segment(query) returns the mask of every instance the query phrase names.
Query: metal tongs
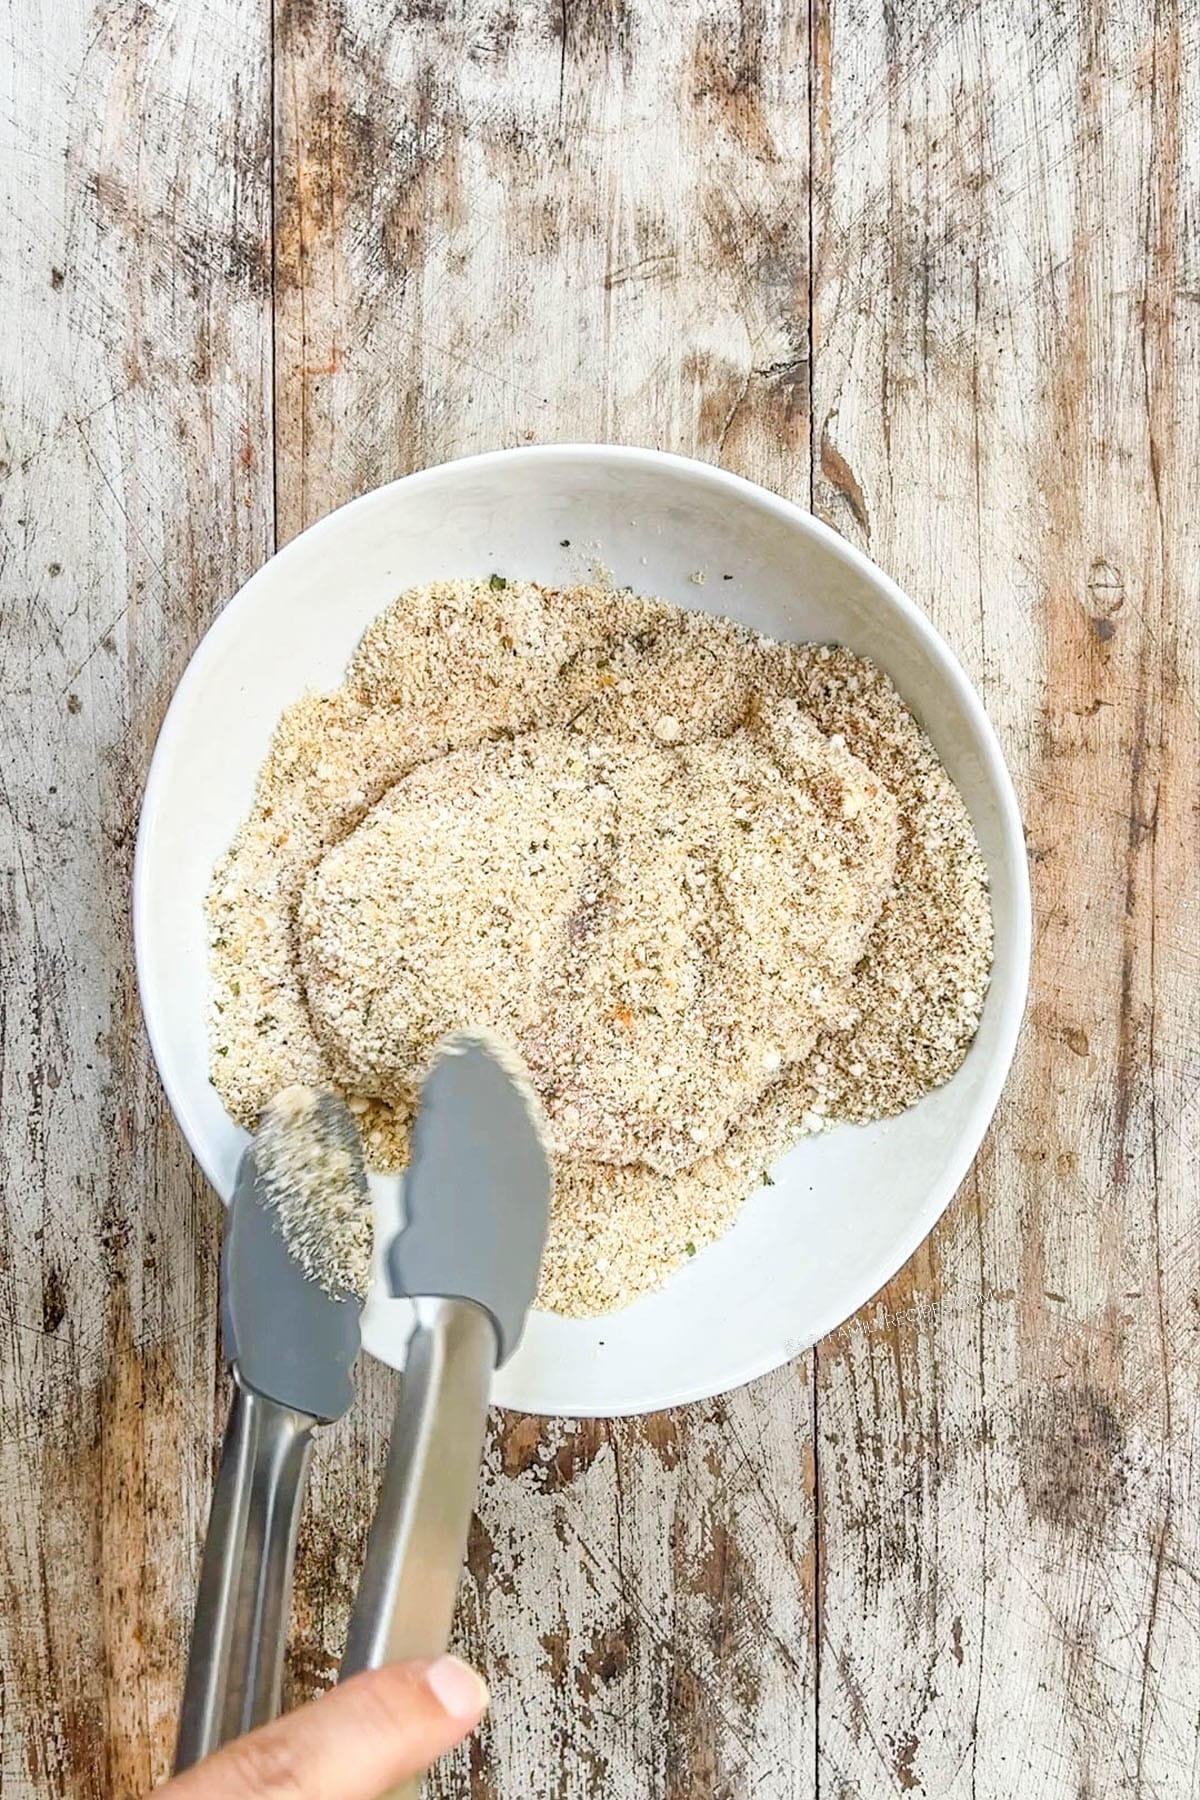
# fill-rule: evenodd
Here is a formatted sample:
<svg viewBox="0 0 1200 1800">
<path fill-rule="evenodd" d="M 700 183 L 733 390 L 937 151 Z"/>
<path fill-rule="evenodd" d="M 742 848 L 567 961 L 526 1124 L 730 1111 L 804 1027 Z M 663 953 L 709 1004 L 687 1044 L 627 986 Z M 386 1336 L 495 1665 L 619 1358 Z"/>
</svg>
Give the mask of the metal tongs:
<svg viewBox="0 0 1200 1800">
<path fill-rule="evenodd" d="M 390 1662 L 439 1656 L 447 1647 L 475 1495 L 493 1372 L 514 1352 L 535 1294 L 549 1216 L 551 1178 L 537 1104 L 518 1061 L 485 1033 L 459 1033 L 443 1041 L 423 1085 L 405 1188 L 405 1223 L 385 1253 L 389 1290 L 415 1303 L 384 1485 L 368 1540 L 340 1678 Z M 246 1207 L 240 1178 L 230 1221 L 225 1264 L 226 1320 L 237 1387 L 210 1519 L 176 1761 L 177 1770 L 278 1710 L 283 1648 L 301 1494 L 315 1425 L 344 1413 L 352 1396 L 350 1372 L 358 1345 L 358 1306 L 338 1315 L 341 1333 L 322 1340 L 333 1364 L 324 1390 L 301 1388 L 313 1358 L 299 1329 L 282 1355 L 272 1318 L 273 1359 L 296 1374 L 294 1382 L 250 1364 L 236 1329 L 252 1291 L 239 1283 L 241 1212 L 254 1228 L 278 1233 L 261 1206 Z M 259 1319 L 269 1287 L 253 1291 Z M 415 1796 L 418 1783 L 397 1792 Z"/>
<path fill-rule="evenodd" d="M 179 1773 L 232 1738 L 278 1715 L 298 1524 L 316 1428 L 343 1416 L 353 1398 L 352 1369 L 359 1351 L 361 1299 L 353 1294 L 333 1295 L 305 1274 L 278 1225 L 278 1196 L 263 1168 L 261 1133 L 243 1157 L 230 1207 L 222 1260 L 222 1321 L 225 1347 L 234 1379 L 232 1403 L 218 1468 L 201 1568 L 175 1760 Z M 361 1205 L 370 1206 L 357 1129 L 344 1103 L 324 1094 L 316 1102 L 316 1126 L 324 1140 L 345 1152 Z"/>
<path fill-rule="evenodd" d="M 493 1373 L 515 1350 L 535 1294 L 549 1216 L 551 1177 L 536 1101 L 518 1062 L 486 1035 L 460 1033 L 444 1041 L 423 1086 L 405 1189 L 406 1224 L 388 1249 L 387 1272 L 392 1292 L 416 1302 L 382 1494 L 369 1532 L 363 1571 L 352 1613 L 341 1678 L 385 1663 L 440 1655 L 447 1647 L 476 1490 Z M 396 1791 L 408 1797 L 419 1792 L 419 1782 Z"/>
</svg>

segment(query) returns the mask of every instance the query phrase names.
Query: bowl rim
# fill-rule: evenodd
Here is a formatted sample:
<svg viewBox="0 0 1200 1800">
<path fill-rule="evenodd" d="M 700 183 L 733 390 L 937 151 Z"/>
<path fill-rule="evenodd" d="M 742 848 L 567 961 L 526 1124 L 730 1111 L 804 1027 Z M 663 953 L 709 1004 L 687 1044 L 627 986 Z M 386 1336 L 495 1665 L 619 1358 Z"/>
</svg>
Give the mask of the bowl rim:
<svg viewBox="0 0 1200 1800">
<path fill-rule="evenodd" d="M 801 1338 L 748 1360 L 719 1390 L 706 1381 L 686 1385 L 638 1409 L 595 1409 L 589 1416 L 630 1416 L 728 1393 L 800 1357 L 862 1308 L 899 1273 L 948 1208 L 978 1154 L 1012 1065 L 1027 1002 L 1032 944 L 1032 902 L 1023 826 L 1015 789 L 993 724 L 956 654 L 919 607 L 877 563 L 804 506 L 716 464 L 649 446 L 575 442 L 514 446 L 451 458 L 370 489 L 322 515 L 261 564 L 224 604 L 194 645 L 161 721 L 143 788 L 136 836 L 131 898 L 136 977 L 142 1016 L 158 1076 L 179 1129 L 206 1178 L 224 1203 L 204 1135 L 163 1056 L 158 999 L 147 972 L 150 848 L 161 809 L 160 795 L 194 688 L 199 687 L 268 567 L 275 573 L 307 555 L 316 539 L 345 523 L 344 515 L 386 506 L 394 494 L 503 464 L 541 465 L 573 461 L 670 471 L 690 481 L 741 497 L 814 539 L 862 578 L 905 624 L 947 679 L 975 734 L 998 805 L 1001 839 L 999 857 L 1014 879 L 1008 975 L 1000 1000 L 995 1039 L 985 1079 L 946 1160 L 945 1178 L 870 1267 L 870 1287 L 849 1313 L 840 1301 Z"/>
</svg>

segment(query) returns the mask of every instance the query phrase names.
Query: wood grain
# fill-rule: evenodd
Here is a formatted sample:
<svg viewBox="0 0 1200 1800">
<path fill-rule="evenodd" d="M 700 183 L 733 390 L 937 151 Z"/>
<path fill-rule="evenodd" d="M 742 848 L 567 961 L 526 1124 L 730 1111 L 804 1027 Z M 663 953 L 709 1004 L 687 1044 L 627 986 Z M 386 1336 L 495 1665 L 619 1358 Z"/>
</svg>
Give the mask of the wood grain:
<svg viewBox="0 0 1200 1800">
<path fill-rule="evenodd" d="M 137 803 L 155 733 L 173 685 L 212 615 L 270 550 L 269 95 L 264 10 L 239 1 L 192 10 L 34 4 L 8 12 L 5 55 L 3 281 L 0 702 L 0 1178 L 5 1214 L 0 1280 L 0 1666 L 4 1670 L 0 1778 L 4 1795 L 137 1795 L 167 1769 L 213 1448 L 217 1207 L 192 1167 L 162 1098 L 138 1021 L 128 909 Z"/>
<path fill-rule="evenodd" d="M 1186 1146 L 1195 1144 L 1197 882 L 1196 470 L 1200 462 L 1196 281 L 1197 19 L 1168 8 L 1049 8 L 973 7 L 954 30 L 945 8 L 920 1 L 904 8 L 823 6 L 816 22 L 814 408 L 818 509 L 881 561 L 919 599 L 977 676 L 1022 788 L 1035 890 L 1036 952 L 1030 1015 L 1015 1076 L 969 1188 L 879 1307 L 818 1348 L 821 1792 L 1055 1795 L 1196 1793 L 1197 1610 L 1198 1232 Z"/>
<path fill-rule="evenodd" d="M 362 488 L 453 455 L 519 442 L 605 439 L 658 444 L 724 461 L 808 499 L 808 55 L 805 11 L 782 0 L 656 7 L 639 0 L 512 6 L 505 0 L 427 0 L 394 16 L 340 0 L 284 0 L 277 13 L 277 380 L 280 528 L 284 538 Z"/>
<path fill-rule="evenodd" d="M 126 903 L 140 783 L 168 693 L 211 616 L 272 547 L 351 494 L 422 464 L 496 444 L 594 438 L 657 444 L 722 462 L 803 501 L 870 552 L 926 607 L 983 691 L 1023 792 L 1038 914 L 1033 1002 L 1017 1069 L 976 1171 L 930 1242 L 876 1302 L 798 1363 L 730 1397 L 653 1419 L 606 1424 L 495 1418 L 458 1630 L 494 1686 L 491 1721 L 430 1783 L 433 1795 L 688 1800 L 1188 1796 L 1200 1793 L 1200 1228 L 1196 1223 L 1200 485 L 1200 16 L 1187 0 L 911 0 L 540 0 L 206 1 L 200 6 L 24 0 L 5 25 L 0 271 L 10 330 L 0 342 L 0 846 L 0 1582 L 0 1788 L 17 1797 L 137 1795 L 165 1772 L 223 1394 L 216 1359 L 215 1208 L 167 1116 L 137 1021 Z M 292 1689 L 297 1698 L 332 1679 L 384 1450 L 393 1378 L 369 1369 L 356 1413 L 321 1443 L 300 1551 Z"/>
</svg>

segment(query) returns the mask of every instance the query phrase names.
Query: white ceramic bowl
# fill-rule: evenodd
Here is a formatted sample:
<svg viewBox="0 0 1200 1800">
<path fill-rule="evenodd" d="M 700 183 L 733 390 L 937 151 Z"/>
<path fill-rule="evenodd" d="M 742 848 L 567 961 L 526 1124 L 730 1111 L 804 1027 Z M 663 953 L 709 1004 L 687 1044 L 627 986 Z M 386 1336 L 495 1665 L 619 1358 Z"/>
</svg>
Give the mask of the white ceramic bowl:
<svg viewBox="0 0 1200 1800">
<path fill-rule="evenodd" d="M 364 627 L 407 586 L 495 571 L 556 584 L 589 577 L 591 560 L 606 565 L 615 581 L 689 608 L 719 611 L 778 639 L 840 641 L 882 665 L 922 721 L 968 805 L 990 868 L 996 935 L 995 967 L 979 1034 L 956 1078 L 897 1119 L 868 1127 L 841 1127 L 797 1147 L 774 1169 L 774 1185 L 751 1196 L 733 1230 L 653 1294 L 618 1314 L 585 1322 L 535 1313 L 517 1355 L 497 1378 L 497 1400 L 523 1410 L 584 1416 L 636 1413 L 723 1392 L 790 1359 L 842 1322 L 893 1276 L 927 1234 L 965 1176 L 993 1112 L 1012 1057 L 1026 996 L 1031 907 L 1021 825 L 1011 783 L 989 721 L 958 663 L 916 606 L 872 563 L 802 509 L 710 465 L 645 450 L 594 445 L 509 450 L 435 467 L 370 493 L 324 518 L 269 561 L 225 608 L 195 652 L 165 718 L 146 787 L 137 848 L 134 917 L 141 998 L 155 1057 L 176 1117 L 208 1178 L 227 1200 L 244 1140 L 207 1080 L 205 894 L 212 867 L 249 807 L 256 774 L 281 711 L 305 690 L 334 688 Z M 368 1350 L 399 1367 L 410 1319 L 406 1302 L 371 1299 L 363 1323 Z M 395 1219 L 399 1182 L 375 1182 L 383 1224 Z"/>
</svg>

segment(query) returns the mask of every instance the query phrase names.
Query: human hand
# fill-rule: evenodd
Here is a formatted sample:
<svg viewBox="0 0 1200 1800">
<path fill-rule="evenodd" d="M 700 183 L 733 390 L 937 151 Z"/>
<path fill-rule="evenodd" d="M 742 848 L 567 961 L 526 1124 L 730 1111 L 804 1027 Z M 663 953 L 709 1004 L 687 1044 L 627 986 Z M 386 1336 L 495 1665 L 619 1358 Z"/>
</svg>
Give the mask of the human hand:
<svg viewBox="0 0 1200 1800">
<path fill-rule="evenodd" d="M 476 1727 L 487 1705 L 487 1691 L 480 1677 L 455 1658 L 443 1657 L 434 1662 L 395 1665 L 359 1674 L 304 1707 L 235 1741 L 155 1791 L 162 1800 L 373 1800 L 420 1773 Z"/>
</svg>

